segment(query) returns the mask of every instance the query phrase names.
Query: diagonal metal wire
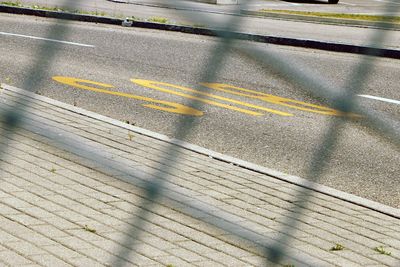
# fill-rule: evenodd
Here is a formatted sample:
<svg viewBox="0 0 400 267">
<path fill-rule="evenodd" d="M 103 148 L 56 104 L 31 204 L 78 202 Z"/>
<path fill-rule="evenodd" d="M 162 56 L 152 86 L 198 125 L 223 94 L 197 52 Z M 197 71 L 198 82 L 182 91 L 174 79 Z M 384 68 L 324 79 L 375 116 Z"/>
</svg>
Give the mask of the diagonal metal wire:
<svg viewBox="0 0 400 267">
<path fill-rule="evenodd" d="M 340 103 L 346 100 L 346 95 L 340 94 L 337 89 L 334 88 L 325 81 L 318 77 L 311 71 L 304 67 L 300 70 L 286 62 L 281 60 L 278 56 L 271 52 L 252 47 L 247 47 L 239 46 L 236 50 L 243 55 L 246 56 L 259 64 L 276 71 L 287 80 L 295 84 L 305 91 L 310 93 L 316 97 L 321 99 L 325 99 L 331 106 L 341 110 Z M 374 130 L 396 146 L 399 146 L 400 138 L 398 128 L 391 118 L 379 112 L 369 110 L 363 107 L 353 100 L 350 112 L 352 112 L 363 116 L 362 119 L 367 123 L 367 126 Z M 274 61 L 274 64 L 269 63 Z"/>
<path fill-rule="evenodd" d="M 333 107 L 345 113 L 349 113 L 356 110 L 355 96 L 362 88 L 362 82 L 369 73 L 372 67 L 374 58 L 365 56 L 363 61 L 350 77 L 344 95 L 337 96 L 334 94 L 327 98 L 331 103 Z M 346 119 L 342 117 L 332 119 L 331 125 L 328 129 L 310 165 L 307 177 L 311 181 L 318 181 L 321 176 L 340 136 L 340 127 Z M 290 233 L 293 232 L 306 206 L 300 206 L 294 205 L 294 209 L 297 216 L 293 217 L 288 216 L 284 227 L 281 232 L 288 233 L 288 235 L 284 235 L 274 247 L 265 247 L 266 253 L 268 259 L 277 263 L 281 261 L 284 254 L 284 248 L 288 244 Z M 285 68 L 274 68 L 279 72 L 286 77 L 295 74 L 292 83 L 299 84 L 304 88 L 310 86 L 314 89 L 313 92 L 329 92 L 335 91 L 326 86 L 320 86 L 325 83 L 316 83 L 310 79 L 304 79 L 304 74 L 286 64 L 281 58 L 274 57 L 272 62 L 277 63 Z M 365 111 L 361 113 L 367 116 L 368 120 L 374 122 L 374 126 L 380 129 L 384 129 L 386 134 L 394 139 L 396 144 L 399 144 L 398 131 L 393 127 L 379 117 L 372 117 L 370 112 Z M 376 31 L 376 35 L 372 37 L 371 47 L 375 47 L 383 42 L 386 35 L 386 31 Z M 271 57 L 266 57 L 265 53 L 261 53 L 245 46 L 237 49 L 251 50 L 254 58 L 259 60 L 261 58 L 266 61 L 271 62 Z M 298 193 L 297 197 L 303 196 L 305 203 L 310 196 L 307 192 L 305 188 Z M 385 13 L 394 12 L 398 11 L 388 7 Z M 372 56 L 377 56 L 373 50 L 366 52 Z M 221 36 L 229 39 L 229 33 L 228 36 Z M 306 77 L 314 77 L 311 75 L 306 75 Z M 358 106 L 357 111 L 361 111 Z"/>
<path fill-rule="evenodd" d="M 37 51 L 37 55 L 33 63 L 22 84 L 23 87 L 32 92 L 37 92 L 43 85 L 45 81 L 44 74 L 55 58 L 60 45 L 50 42 L 44 42 Z M 6 131 L 6 137 L 16 131 L 21 122 L 22 113 L 25 113 L 30 104 L 28 100 L 23 99 L 23 104 L 16 103 L 3 114 L 4 120 L 3 125 L 4 123 L 8 131 Z M 69 30 L 67 21 L 61 24 L 54 23 L 48 30 L 47 39 L 64 39 L 68 34 Z M 0 145 L 0 160 L 6 155 L 8 147 L 6 143 Z M 66 0 L 63 5 L 62 8 L 66 7 L 69 0 Z M 79 0 L 74 3 L 78 4 L 80 0 Z"/>
<path fill-rule="evenodd" d="M 343 118 L 335 118 L 324 139 L 311 164 L 308 177 L 313 181 L 317 181 L 321 175 L 322 176 L 325 165 L 331 154 L 339 137 L 339 130 L 343 120 Z M 346 94 L 339 99 L 335 98 L 334 107 L 345 112 L 349 112 L 354 110 L 354 97 L 357 92 L 361 90 L 363 78 L 368 75 L 372 63 L 368 62 L 370 59 L 366 57 L 364 61 L 351 77 L 348 87 L 352 89 L 346 91 Z M 287 239 L 289 235 L 285 235 L 273 248 L 266 248 L 266 254 L 268 255 L 268 259 L 274 262 L 279 263 L 283 255 L 284 247 L 288 243 Z M 294 218 L 288 217 L 287 225 L 283 231 L 287 233 L 293 231 L 298 220 L 301 216 L 301 212 L 297 212 L 298 216 Z M 384 32 L 377 32 L 373 39 L 373 46 L 375 46 L 383 41 L 385 34 Z M 391 135 L 397 136 L 395 129 L 390 129 Z M 282 62 L 282 60 L 278 58 L 274 58 L 274 62 Z M 321 87 L 317 84 L 315 87 L 317 92 Z M 304 190 L 297 196 L 306 195 Z M 183 134 L 180 136 L 178 132 L 178 139 L 186 136 Z M 207 80 L 214 80 L 206 75 Z M 381 121 L 380 126 L 387 125 Z M 297 205 L 295 209 L 301 209 Z M 290 74 L 293 72 L 286 72 L 286 74 Z M 191 125 L 185 125 L 184 123 L 185 128 Z M 297 77 L 301 81 L 301 76 Z M 216 55 L 219 55 L 217 50 Z M 260 52 L 256 55 L 259 56 Z M 215 66 L 212 63 L 211 66 Z M 386 126 L 385 128 L 391 128 Z"/>
<path fill-rule="evenodd" d="M 152 176 L 155 177 L 164 177 L 160 180 L 150 179 L 145 189 L 146 197 L 140 205 L 143 208 L 131 218 L 133 222 L 129 232 L 132 232 L 132 238 L 127 236 L 123 242 L 124 247 L 132 247 L 132 250 L 127 251 L 121 247 L 120 251 L 114 254 L 123 255 L 122 257 L 116 258 L 112 261 L 112 266 L 122 266 L 125 264 L 119 259 L 128 257 L 127 253 L 135 253 L 135 244 L 134 240 L 138 240 L 141 233 L 138 229 L 145 229 L 145 222 L 149 216 L 148 210 L 151 210 L 154 205 L 157 198 L 161 197 L 163 184 L 167 182 L 169 178 L 168 174 L 168 168 L 161 171 L 162 168 L 158 168 L 161 169 Z M 211 54 L 212 56 L 208 63 L 203 71 L 203 75 L 199 78 L 199 82 L 204 81 L 213 81 L 217 76 L 218 71 L 222 64 L 226 56 L 225 51 L 229 50 L 233 43 L 233 39 L 226 35 Z M 187 137 L 198 122 L 194 117 L 189 116 L 183 117 L 177 122 L 176 130 L 174 136 L 176 139 L 183 140 Z M 226 22 L 228 30 L 233 32 L 240 24 L 241 16 L 235 16 Z M 188 105 L 199 110 L 201 110 L 203 106 L 203 102 L 192 100 Z M 177 159 L 180 153 L 179 149 L 172 151 L 169 156 L 173 159 Z M 200 92 L 208 92 L 210 89 L 203 87 Z M 252 1 L 247 1 L 243 7 L 245 7 Z M 165 165 L 161 161 L 160 166 Z M 172 149 L 167 148 L 165 152 Z"/>
<path fill-rule="evenodd" d="M 170 203 L 172 207 L 178 203 L 184 203 L 188 206 L 184 209 L 178 204 L 175 208 L 190 216 L 197 217 L 201 217 L 203 221 L 215 227 L 222 229 L 226 232 L 248 241 L 253 242 L 257 241 L 260 246 L 272 248 L 276 241 L 263 236 L 253 230 L 231 221 L 233 215 L 223 210 L 216 207 L 212 207 L 207 203 L 192 198 L 188 189 L 172 187 L 170 182 L 166 180 L 163 176 L 157 177 L 127 165 L 123 158 L 114 159 L 115 155 L 109 154 L 106 147 L 86 144 L 85 136 L 78 136 L 73 130 L 69 131 L 55 127 L 59 123 L 31 114 L 23 114 L 21 117 L 21 129 L 23 129 L 45 138 L 43 142 L 53 141 L 53 145 L 58 148 L 79 156 L 82 160 L 81 165 L 90 164 L 93 168 L 93 162 L 96 170 L 110 176 L 114 176 L 120 172 L 119 179 L 123 180 L 145 190 L 148 186 L 149 176 L 156 181 L 160 181 L 159 185 L 164 195 L 164 199 L 147 199 L 154 204 L 162 205 L 164 201 Z M 139 226 L 133 223 L 128 223 L 129 228 L 125 230 L 126 237 L 133 240 L 139 240 L 132 230 Z M 129 258 L 129 254 L 118 253 L 114 253 L 115 257 L 121 260 Z M 120 242 L 120 249 L 126 251 L 127 248 L 133 249 L 124 242 Z M 146 213 L 151 213 L 151 206 L 143 206 L 139 204 L 140 209 L 146 209 Z M 296 260 L 306 263 L 307 257 L 296 256 Z M 146 225 L 152 221 L 147 218 L 141 218 Z M 4 105 L 0 105 L 0 110 L 10 108 Z M 138 231 L 144 231 L 145 228 L 138 228 Z M 63 137 L 61 141 L 60 136 Z"/>
<path fill-rule="evenodd" d="M 102 165 L 121 170 L 130 175 L 128 181 L 142 188 L 147 193 L 140 206 L 140 211 L 132 216 L 131 222 L 125 232 L 128 233 L 120 243 L 120 247 L 114 254 L 118 256 L 113 259 L 112 266 L 123 266 L 122 258 L 133 256 L 128 254 L 137 252 L 135 248 L 142 232 L 150 220 L 149 215 L 155 204 L 159 203 L 161 197 L 168 198 L 190 204 L 192 209 L 189 213 L 213 214 L 203 202 L 196 203 L 185 197 L 185 192 L 165 192 L 168 188 L 168 169 L 160 170 L 152 174 L 145 174 L 135 171 L 133 167 L 127 169 L 117 162 L 109 162 L 103 154 L 97 153 L 94 157 L 90 147 L 75 141 L 80 138 L 70 134 L 66 140 L 57 139 L 58 133 L 53 129 L 33 124 L 30 120 L 26 120 L 26 109 L 29 105 L 29 101 L 25 99 L 19 99 L 3 113 L 5 128 L 1 134 L 7 140 L 17 131 L 18 127 L 26 127 L 33 131 L 41 131 L 43 135 L 56 140 L 57 146 L 79 155 L 84 158 L 91 158 L 101 169 Z M 377 132 L 382 133 L 390 139 L 398 147 L 400 142 L 398 129 L 379 114 L 364 109 L 355 102 L 355 97 L 362 89 L 364 80 L 370 73 L 375 58 L 366 56 L 363 61 L 350 76 L 346 87 L 345 94 L 339 95 L 335 89 L 327 85 L 323 80 L 319 80 L 311 73 L 304 74 L 304 69 L 300 72 L 281 58 L 268 51 L 263 51 L 249 46 L 239 46 L 238 51 L 252 58 L 257 62 L 266 66 L 268 62 L 275 62 L 267 65 L 274 68 L 285 77 L 290 77 L 292 82 L 319 97 L 326 98 L 333 107 L 347 113 L 356 112 L 362 115 Z M 343 117 L 333 118 L 310 165 L 307 178 L 311 181 L 318 181 L 323 174 L 330 157 L 336 145 L 341 133 L 340 127 L 347 118 Z M 234 32 L 240 25 L 241 16 L 234 16 L 225 23 L 226 33 L 221 35 L 221 42 L 210 54 L 210 58 L 198 82 L 215 80 L 226 56 L 228 50 L 236 43 L 228 32 Z M 295 216 L 287 216 L 281 232 L 288 233 L 276 241 L 264 240 L 260 243 L 264 248 L 266 258 L 272 262 L 279 263 L 288 253 L 289 238 L 303 215 L 305 206 L 294 206 L 293 208 Z M 56 55 L 58 46 L 46 43 L 42 45 L 28 75 L 23 84 L 23 88 L 28 88 L 34 92 L 40 89 L 44 81 L 41 77 Z M 217 221 L 213 220 L 209 222 L 215 226 L 242 238 L 256 242 L 260 239 L 259 234 L 223 219 L 225 213 L 221 210 Z M 198 122 L 194 117 L 182 117 L 176 127 L 175 138 L 184 140 Z M 61 39 L 68 35 L 68 26 L 55 24 L 49 29 L 48 38 Z M 371 48 L 382 43 L 386 35 L 386 31 L 376 31 L 376 35 L 372 39 Z M 178 158 L 180 153 L 178 149 L 172 149 L 172 145 L 164 150 L 169 153 L 169 160 Z M 297 197 L 306 200 L 311 196 L 305 188 L 298 193 Z M 0 161 L 7 151 L 6 142 L 1 142 L 0 153 Z M 203 104 L 194 100 L 188 105 L 200 110 Z M 190 7 L 188 3 L 176 0 L 167 3 Z M 388 4 L 387 13 L 397 12 L 398 6 L 394 8 Z M 245 7 L 252 1 L 245 1 L 241 8 Z M 202 91 L 207 92 L 207 88 L 200 87 Z M 41 125 L 39 121 L 34 120 L 36 124 Z M 306 263 L 307 259 L 299 259 Z M 160 166 L 166 165 L 161 161 Z"/>
<path fill-rule="evenodd" d="M 307 177 L 309 181 L 317 182 L 322 177 L 323 173 L 340 137 L 343 122 L 347 119 L 343 117 L 333 117 L 329 126 L 321 141 L 321 143 L 315 153 L 309 167 Z M 343 95 L 338 98 L 333 99 L 332 107 L 348 114 L 354 111 L 355 101 L 356 95 L 359 94 L 363 87 L 363 83 L 371 71 L 375 58 L 370 56 L 379 56 L 372 49 L 368 54 L 369 56 L 364 56 L 363 60 L 348 78 L 348 82 Z M 295 231 L 296 227 L 308 204 L 311 194 L 307 194 L 307 189 L 303 188 L 297 194 L 295 198 L 302 198 L 304 205 L 298 205 L 294 204 L 290 210 L 295 212 L 296 216 L 291 217 L 287 216 L 285 225 L 280 232 L 289 234 L 282 236 L 276 246 L 266 251 L 267 258 L 273 262 L 277 263 L 281 262 L 283 256 L 284 246 L 289 243 L 288 237 Z M 387 35 L 387 31 L 376 31 L 376 33 L 372 38 L 370 48 L 382 43 Z M 281 73 L 289 76 L 296 74 L 297 78 L 294 82 L 300 81 L 303 88 L 307 88 L 302 80 L 298 79 L 301 74 L 297 71 L 290 71 L 287 64 L 284 69 L 278 69 Z M 394 139 L 395 144 L 399 146 L 400 134 L 396 129 L 391 129 L 385 134 L 390 134 Z M 319 91 L 326 92 L 325 88 L 320 87 L 316 84 L 311 83 L 314 87 L 312 92 Z M 393 12 L 397 12 L 399 8 L 388 7 L 385 13 Z M 264 60 L 271 60 L 264 52 Z M 274 62 L 279 62 L 283 65 L 281 60 L 275 58 Z M 368 116 L 370 121 L 379 119 Z M 381 122 L 381 127 L 386 124 Z M 384 128 L 387 132 L 389 127 Z M 259 58 L 259 53 L 257 53 L 257 58 Z M 310 82 L 305 84 L 310 86 Z"/>
</svg>

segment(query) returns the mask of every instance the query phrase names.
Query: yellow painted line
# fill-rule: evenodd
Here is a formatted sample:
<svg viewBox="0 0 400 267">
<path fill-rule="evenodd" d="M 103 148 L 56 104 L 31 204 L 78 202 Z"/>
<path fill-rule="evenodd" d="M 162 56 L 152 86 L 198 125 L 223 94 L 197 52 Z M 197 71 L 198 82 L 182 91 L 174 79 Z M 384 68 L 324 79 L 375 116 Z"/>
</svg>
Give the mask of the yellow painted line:
<svg viewBox="0 0 400 267">
<path fill-rule="evenodd" d="M 187 94 L 179 92 L 165 88 L 165 87 L 169 87 L 195 93 L 195 94 L 209 97 L 244 106 L 265 111 L 269 112 L 283 116 L 292 116 L 292 114 L 271 109 L 232 99 L 219 96 L 203 92 L 189 88 L 172 84 L 167 83 L 148 80 L 138 79 L 131 79 L 132 82 L 142 86 L 168 93 L 199 101 L 205 103 L 224 108 L 248 114 L 256 116 L 260 116 L 264 114 L 256 112 L 250 110 L 244 109 L 237 107 L 228 105 L 210 100 L 197 96 Z"/>
<path fill-rule="evenodd" d="M 156 104 L 143 104 L 142 105 L 149 108 L 185 115 L 197 116 L 201 116 L 204 114 L 202 111 L 180 104 L 172 102 L 153 99 L 148 97 L 139 96 L 132 94 L 114 91 L 93 87 L 84 84 L 94 85 L 105 88 L 114 88 L 113 85 L 87 80 L 70 77 L 55 76 L 51 78 L 58 82 L 78 88 L 91 91 L 107 94 L 129 98 L 149 102 L 154 103 Z"/>
<path fill-rule="evenodd" d="M 226 84 L 216 83 L 201 83 L 201 85 L 217 90 L 229 93 L 236 95 L 243 96 L 255 99 L 258 99 L 263 101 L 295 109 L 310 112 L 326 115 L 339 116 L 345 115 L 344 113 L 337 110 L 331 108 L 313 104 L 290 99 L 272 95 L 248 89 L 238 87 Z"/>
</svg>

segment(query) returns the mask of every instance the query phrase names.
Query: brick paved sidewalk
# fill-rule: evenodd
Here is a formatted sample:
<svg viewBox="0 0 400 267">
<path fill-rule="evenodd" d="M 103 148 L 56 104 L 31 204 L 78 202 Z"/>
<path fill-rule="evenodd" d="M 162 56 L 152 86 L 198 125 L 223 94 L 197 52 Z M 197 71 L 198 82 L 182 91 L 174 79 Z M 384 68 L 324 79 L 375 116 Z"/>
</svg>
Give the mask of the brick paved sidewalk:
<svg viewBox="0 0 400 267">
<path fill-rule="evenodd" d="M 6 86 L 1 91 L 0 108 L 2 112 L 17 102 L 26 109 L 24 100 L 31 101 L 31 107 L 26 110 L 21 128 L 13 134 L 2 125 L 1 146 L 8 145 L 0 158 L 0 266 L 107 266 L 120 264 L 146 266 L 272 266 L 264 257 L 262 244 L 270 245 L 284 237 L 286 241 L 284 246 L 286 255 L 281 264 L 291 266 L 400 266 L 400 219 L 312 190 L 304 190 L 298 185 L 222 161 L 200 153 L 174 145 L 155 134 L 67 105 Z M 168 171 L 169 183 L 163 185 L 163 197 L 156 199 L 143 225 L 134 224 L 133 216 L 140 216 L 147 207 L 141 205 L 147 196 L 143 189 L 153 173 L 163 176 L 163 171 Z M 293 233 L 286 218 L 296 218 L 300 211 L 304 212 Z M 179 159 L 171 159 L 172 150 L 180 150 Z M 299 192 L 311 195 L 306 204 Z M 228 227 L 226 232 L 219 226 Z"/>
</svg>

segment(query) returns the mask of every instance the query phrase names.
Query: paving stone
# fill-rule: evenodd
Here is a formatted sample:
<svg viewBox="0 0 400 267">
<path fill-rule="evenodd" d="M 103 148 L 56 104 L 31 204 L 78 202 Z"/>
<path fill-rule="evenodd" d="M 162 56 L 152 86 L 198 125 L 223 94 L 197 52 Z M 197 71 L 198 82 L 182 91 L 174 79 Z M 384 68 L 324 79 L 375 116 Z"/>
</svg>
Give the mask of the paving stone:
<svg viewBox="0 0 400 267">
<path fill-rule="evenodd" d="M 155 265 L 162 266 L 160 263 L 169 261 L 170 263 L 168 264 L 173 264 L 173 266 L 183 266 L 187 265 L 187 262 L 184 262 L 178 258 L 164 257 L 151 259 L 142 255 L 136 254 L 129 259 L 129 262 L 139 266 L 150 266 Z M 166 267 L 167 264 L 164 263 Z"/>
<path fill-rule="evenodd" d="M 212 260 L 207 260 L 205 261 L 195 262 L 191 263 L 193 264 L 193 266 L 203 267 L 207 267 L 211 266 L 220 267 L 227 266 L 220 263 L 218 263 Z"/>
<path fill-rule="evenodd" d="M 5 215 L 11 215 L 20 214 L 21 212 L 21 211 L 7 205 L 5 205 L 0 202 L 0 214 Z"/>
<path fill-rule="evenodd" d="M 29 258 L 29 256 L 36 255 L 40 255 L 47 254 L 47 251 L 43 250 L 44 249 L 38 248 L 40 247 L 27 242 L 21 241 L 17 241 L 19 242 L 8 242 L 6 246 L 21 254 Z"/>
<path fill-rule="evenodd" d="M 68 236 L 68 233 L 63 231 L 59 229 L 54 226 L 47 224 L 44 224 L 40 225 L 36 225 L 31 227 L 33 230 L 44 235 L 52 238 L 57 237 L 61 237 Z"/>
<path fill-rule="evenodd" d="M 105 265 L 110 265 L 112 261 L 113 257 L 114 256 L 110 253 L 98 248 L 94 248 L 90 249 L 83 249 L 79 251 L 82 254 L 95 259 Z M 129 264 L 129 263 L 125 261 L 125 264 Z"/>
<path fill-rule="evenodd" d="M 31 207 L 33 206 L 29 203 L 25 201 L 18 199 L 15 197 L 5 197 L 7 198 L 2 198 L 0 199 L 1 203 L 7 204 L 9 206 L 15 208 L 26 208 Z"/>
<path fill-rule="evenodd" d="M 90 221 L 90 218 L 81 214 L 78 213 L 72 210 L 68 210 L 64 209 L 65 210 L 53 212 L 57 215 L 64 218 L 67 218 L 72 221 L 77 222 L 81 222 Z"/>
<path fill-rule="evenodd" d="M 56 244 L 54 245 L 48 246 L 44 246 L 42 247 L 43 249 L 48 251 L 55 255 L 59 258 L 64 260 L 68 260 L 69 258 L 73 258 L 82 257 L 83 253 L 84 250 L 79 250 L 79 252 L 69 248 L 60 244 Z M 94 249 L 96 248 L 92 248 L 90 249 Z"/>
<path fill-rule="evenodd" d="M 364 246 L 372 248 L 380 246 L 381 244 L 380 242 L 371 238 L 366 237 L 361 235 L 353 234 L 349 235 L 346 235 L 345 238 L 354 242 L 361 244 L 365 245 Z"/>
<path fill-rule="evenodd" d="M 43 218 L 43 222 L 44 221 L 62 230 L 71 229 L 75 229 L 80 228 L 80 225 L 76 224 L 78 223 L 73 223 L 63 218 L 58 216 L 53 216 L 55 217 L 51 217 Z"/>
<path fill-rule="evenodd" d="M 75 134 L 97 153 L 101 152 L 112 165 L 119 161 L 144 177 L 129 177 L 127 170 L 105 167 L 53 146 L 56 142 L 43 136 L 46 132 L 37 128 L 36 133 L 31 133 L 24 124 L 11 140 L 6 140 L 13 151 L 0 171 L 0 240 L 4 246 L 0 246 L 0 262 L 7 264 L 10 256 L 18 255 L 22 265 L 57 266 L 69 265 L 86 266 L 107 265 L 115 262 L 117 250 L 123 264 L 143 266 L 163 266 L 170 264 L 177 266 L 265 266 L 266 262 L 259 255 L 265 252 L 260 243 L 266 241 L 270 242 L 287 238 L 290 245 L 285 251 L 291 255 L 284 264 L 320 266 L 395 266 L 400 252 L 400 221 L 396 218 L 326 195 L 259 173 L 236 166 L 187 150 L 181 150 L 179 157 L 171 160 L 171 155 L 179 149 L 161 140 L 135 133 L 131 141 L 126 129 L 39 100 L 34 102 L 30 122 L 46 117 L 46 124 L 67 134 Z M 157 199 L 146 217 L 144 229 L 138 239 L 129 236 L 131 244 L 136 244 L 136 253 L 127 248 L 121 248 L 121 242 L 138 227 L 133 226 L 132 216 L 145 211 L 145 207 L 139 207 L 146 195 L 142 178 L 153 177 L 154 173 L 161 172 L 155 179 L 160 182 L 168 168 L 169 185 L 163 198 Z M 289 223 L 287 217 L 296 218 L 302 213 L 296 232 L 287 233 L 283 224 Z M 231 225 L 233 221 L 252 231 L 234 229 L 235 234 L 211 225 Z M 391 256 L 379 254 L 372 248 L 382 245 L 393 252 Z M 255 243 L 236 237 L 250 233 L 256 237 Z M 342 251 L 329 251 L 337 242 L 346 248 Z M 207 212 L 202 212 L 191 206 L 200 204 L 207 208 Z M 15 97 L 19 94 L 6 90 L 8 95 Z M 27 255 L 29 259 L 20 256 Z"/>
<path fill-rule="evenodd" d="M 94 245 L 90 244 L 95 242 L 92 242 L 90 243 L 83 240 L 74 236 L 69 236 L 65 237 L 56 237 L 55 240 L 57 240 L 58 243 L 68 247 L 74 250 L 78 251 L 81 249 L 89 249 L 94 247 Z M 53 245 L 55 244 L 50 244 Z"/>
<path fill-rule="evenodd" d="M 25 190 L 20 188 L 8 182 L 0 182 L 0 187 L 2 191 L 9 193 L 21 192 Z"/>
<path fill-rule="evenodd" d="M 21 208 L 21 211 L 33 217 L 35 217 L 39 219 L 49 218 L 52 217 L 57 217 L 54 214 L 41 208 L 37 207 L 33 206 L 35 207 L 25 208 Z"/>
<path fill-rule="evenodd" d="M 399 266 L 400 260 L 399 258 L 395 258 L 391 256 L 380 254 L 376 252 L 376 253 L 369 256 L 381 264 L 382 267 L 382 265 L 393 266 Z"/>
<path fill-rule="evenodd" d="M 388 238 L 384 237 L 386 238 L 377 238 L 377 240 L 378 240 L 384 244 L 391 247 L 396 248 L 398 250 L 400 250 L 400 240 L 398 239 L 392 238 Z"/>
<path fill-rule="evenodd" d="M 56 241 L 52 240 L 52 239 L 45 236 L 36 232 L 32 232 L 34 233 L 26 233 L 20 236 L 26 240 L 34 244 L 42 246 L 53 245 L 57 244 L 56 243 Z"/>
<path fill-rule="evenodd" d="M 104 266 L 104 264 L 96 261 L 93 259 L 86 257 L 81 257 L 77 258 L 71 258 L 67 260 L 73 264 L 73 265 L 78 266 L 94 266 L 92 267 L 99 266 Z"/>
<path fill-rule="evenodd" d="M 75 201 L 70 199 L 67 198 L 67 197 L 57 194 L 59 195 L 55 195 L 47 196 L 47 199 L 51 202 L 64 206 L 70 206 L 78 204 L 80 204 Z M 60 191 L 64 191 L 68 189 L 66 188 L 62 188 L 64 189 Z"/>
<path fill-rule="evenodd" d="M 20 255 L 13 251 L 0 251 L 0 261 L 1 261 L 7 264 L 15 266 L 16 265 L 30 264 L 33 263 L 32 261 Z"/>
<path fill-rule="evenodd" d="M 18 242 L 22 240 L 20 239 L 19 238 L 0 229 L 0 240 L 1 244 L 4 244 L 8 242 Z M 4 247 L 0 247 L 2 249 L 4 249 Z"/>
<path fill-rule="evenodd" d="M 330 263 L 335 265 L 336 266 L 360 267 L 363 266 L 359 264 L 352 261 L 346 260 L 348 259 L 340 258 L 336 258 L 334 259 L 327 259 Z"/>
<path fill-rule="evenodd" d="M 177 243 L 173 243 L 168 240 L 166 240 L 154 235 L 149 236 L 141 237 L 142 240 L 147 243 L 153 246 L 155 246 L 161 250 L 162 250 L 166 251 L 170 249 L 177 248 L 178 245 L 181 246 L 183 245 L 182 242 Z"/>
<path fill-rule="evenodd" d="M 354 252 L 347 249 L 345 249 L 341 251 L 332 252 L 336 254 L 338 254 L 337 255 L 350 260 L 364 266 L 367 265 L 369 265 L 378 264 L 379 262 L 372 259 L 371 258 L 368 254 L 368 256 L 363 256 L 359 254 Z"/>
<path fill-rule="evenodd" d="M 71 266 L 73 265 L 69 264 L 63 260 L 60 259 L 52 255 L 48 254 L 46 255 L 38 255 L 32 256 L 32 259 L 37 262 L 42 266 L 50 266 L 48 267 L 57 266 Z"/>
<path fill-rule="evenodd" d="M 215 261 L 223 264 L 227 266 L 243 266 L 247 263 L 245 262 L 244 262 L 239 258 L 228 255 L 222 252 L 215 252 L 213 253 L 207 254 L 207 257 Z"/>
<path fill-rule="evenodd" d="M 252 265 L 250 266 L 266 266 L 271 265 L 272 267 L 272 263 L 268 262 L 267 261 L 266 259 L 260 256 L 252 255 L 251 256 L 247 256 L 239 258 L 244 262 L 245 262 Z"/>
<path fill-rule="evenodd" d="M 43 222 L 33 217 L 26 214 L 11 214 L 7 216 L 7 217 L 12 220 L 20 223 L 21 224 L 28 226 L 40 225 L 44 223 Z"/>
<path fill-rule="evenodd" d="M 15 196 L 15 197 L 28 202 L 30 203 L 34 203 L 39 202 L 45 200 L 43 197 L 37 195 L 30 192 L 27 191 L 29 190 L 24 190 L 24 192 L 17 192 L 12 194 Z"/>
<path fill-rule="evenodd" d="M 154 258 L 154 260 L 160 262 L 165 266 L 171 265 L 174 266 L 186 266 L 190 263 L 178 257 L 174 256 L 170 255 L 172 256 L 166 256 L 158 257 Z M 136 262 L 135 260 L 134 262 Z M 139 263 L 140 265 L 140 262 Z"/>
</svg>

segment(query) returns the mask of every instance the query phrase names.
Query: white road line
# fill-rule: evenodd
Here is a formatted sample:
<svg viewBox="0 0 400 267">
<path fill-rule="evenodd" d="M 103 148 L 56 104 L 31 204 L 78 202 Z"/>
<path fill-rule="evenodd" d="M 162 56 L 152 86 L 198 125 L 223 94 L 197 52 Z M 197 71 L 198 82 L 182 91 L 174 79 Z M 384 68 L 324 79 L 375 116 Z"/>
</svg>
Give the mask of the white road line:
<svg viewBox="0 0 400 267">
<path fill-rule="evenodd" d="M 348 3 L 344 2 L 340 2 L 340 4 L 345 5 L 352 6 L 356 6 L 357 4 Z"/>
<path fill-rule="evenodd" d="M 0 35 L 5 35 L 19 37 L 28 38 L 32 39 L 48 41 L 53 42 L 66 44 L 79 46 L 88 47 L 94 47 L 96 46 L 85 44 L 73 42 L 64 41 L 52 39 L 45 38 L 32 36 L 19 34 L 10 33 L 4 32 L 0 32 Z"/>
<path fill-rule="evenodd" d="M 375 96 L 367 95 L 358 95 L 358 96 L 371 99 L 387 102 L 396 104 L 400 105 L 400 101 L 386 98 L 379 97 Z"/>
</svg>

